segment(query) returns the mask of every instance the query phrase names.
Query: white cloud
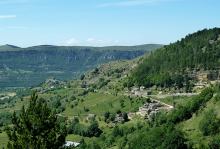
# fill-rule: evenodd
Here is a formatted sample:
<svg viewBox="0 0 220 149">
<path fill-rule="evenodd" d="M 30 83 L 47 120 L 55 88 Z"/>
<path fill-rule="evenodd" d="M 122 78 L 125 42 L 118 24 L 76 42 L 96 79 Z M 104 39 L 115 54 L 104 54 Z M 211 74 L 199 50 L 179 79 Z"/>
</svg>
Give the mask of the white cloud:
<svg viewBox="0 0 220 149">
<path fill-rule="evenodd" d="M 0 19 L 7 19 L 16 18 L 18 16 L 14 15 L 0 15 Z"/>
<path fill-rule="evenodd" d="M 100 7 L 122 7 L 137 6 L 141 5 L 154 4 L 161 3 L 161 2 L 176 1 L 174 0 L 119 0 L 121 1 L 110 3 L 104 3 L 97 6 Z"/>
<path fill-rule="evenodd" d="M 112 40 L 108 39 L 108 40 L 103 39 L 99 39 L 91 37 L 90 38 L 84 39 L 79 40 L 75 38 L 71 38 L 61 43 L 61 45 L 70 46 L 106 46 L 115 45 L 119 43 L 119 41 L 117 40 Z"/>
<path fill-rule="evenodd" d="M 101 46 L 114 45 L 119 43 L 119 41 L 117 40 L 112 40 L 108 39 L 108 40 L 103 39 L 89 38 L 88 38 L 85 43 L 85 45 L 92 46 Z"/>
<path fill-rule="evenodd" d="M 90 38 L 89 37 L 86 41 L 91 44 L 101 44 L 107 42 L 107 41 L 100 39 Z"/>
<path fill-rule="evenodd" d="M 93 38 L 89 38 L 85 41 L 90 42 L 96 42 L 96 39 Z"/>
<path fill-rule="evenodd" d="M 67 40 L 64 42 L 64 44 L 69 46 L 74 45 L 76 45 L 80 43 L 79 40 L 75 39 L 76 38 L 71 38 Z"/>
</svg>

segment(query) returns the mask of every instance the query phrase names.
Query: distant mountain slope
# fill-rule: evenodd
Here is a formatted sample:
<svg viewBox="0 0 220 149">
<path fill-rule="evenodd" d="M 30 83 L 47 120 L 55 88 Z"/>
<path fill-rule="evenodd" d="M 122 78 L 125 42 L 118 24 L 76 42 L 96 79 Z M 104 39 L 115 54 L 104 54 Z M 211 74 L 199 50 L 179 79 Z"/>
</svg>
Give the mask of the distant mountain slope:
<svg viewBox="0 0 220 149">
<path fill-rule="evenodd" d="M 140 64 L 134 72 L 132 76 L 129 81 L 129 84 L 132 85 L 133 84 L 144 85 L 148 87 L 155 85 L 163 87 L 164 86 L 168 86 L 177 85 L 180 87 L 187 83 L 190 78 L 192 73 L 196 71 L 214 70 L 218 70 L 220 65 L 220 28 L 209 29 L 209 30 L 205 29 L 189 35 L 177 42 L 161 48 L 155 51 L 144 59 L 142 64 Z M 219 75 L 217 71 L 217 76 Z"/>
<path fill-rule="evenodd" d="M 0 47 L 0 52 L 3 51 L 14 51 L 21 50 L 21 48 L 13 45 L 7 45 L 9 44 L 1 46 Z"/>
<path fill-rule="evenodd" d="M 36 85 L 40 83 L 49 77 L 53 77 L 64 80 L 72 79 L 78 76 L 77 74 L 79 74 L 88 70 L 94 68 L 98 65 L 107 62 L 117 60 L 127 60 L 135 58 L 142 55 L 151 50 L 161 47 L 161 45 L 157 45 L 149 44 L 151 45 L 130 46 L 132 47 L 126 46 L 98 47 L 75 47 L 55 46 L 47 45 L 37 46 L 26 48 L 21 48 L 14 46 L 10 45 L 0 46 L 0 87 L 26 87 Z"/>
<path fill-rule="evenodd" d="M 37 50 L 41 51 L 48 50 L 83 50 L 87 49 L 94 50 L 102 51 L 107 50 L 126 51 L 135 51 L 139 50 L 150 51 L 161 47 L 164 45 L 158 44 L 147 44 L 132 46 L 113 46 L 99 47 L 81 46 L 61 46 L 47 45 L 31 46 L 33 47 L 22 48 L 12 45 L 7 44 L 5 45 L 0 46 L 0 51 L 15 51 L 32 50 Z"/>
</svg>

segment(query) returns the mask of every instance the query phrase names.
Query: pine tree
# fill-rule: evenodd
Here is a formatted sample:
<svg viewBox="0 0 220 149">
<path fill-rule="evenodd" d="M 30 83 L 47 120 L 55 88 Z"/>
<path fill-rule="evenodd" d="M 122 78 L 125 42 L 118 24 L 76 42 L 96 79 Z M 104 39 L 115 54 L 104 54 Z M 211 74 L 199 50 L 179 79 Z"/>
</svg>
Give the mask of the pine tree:
<svg viewBox="0 0 220 149">
<path fill-rule="evenodd" d="M 54 114 L 48 106 L 45 100 L 37 96 L 34 92 L 30 99 L 30 102 L 27 108 L 23 106 L 20 114 L 18 115 L 14 112 L 12 119 L 12 127 L 8 128 L 7 132 L 8 138 L 9 136 L 8 148 L 11 149 L 16 149 L 48 149 L 61 148 L 65 142 L 65 138 L 67 134 L 66 132 L 66 128 L 64 123 L 59 124 L 57 116 Z"/>
</svg>

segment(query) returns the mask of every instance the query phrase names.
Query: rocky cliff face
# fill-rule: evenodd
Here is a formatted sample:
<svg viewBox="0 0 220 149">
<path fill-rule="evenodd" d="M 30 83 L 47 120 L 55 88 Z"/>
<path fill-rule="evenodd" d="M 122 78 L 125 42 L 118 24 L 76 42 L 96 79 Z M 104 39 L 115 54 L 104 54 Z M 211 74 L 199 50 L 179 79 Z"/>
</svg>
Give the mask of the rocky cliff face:
<svg viewBox="0 0 220 149">
<path fill-rule="evenodd" d="M 76 77 L 81 73 L 93 68 L 97 67 L 97 65 L 111 61 L 118 60 L 126 60 L 135 58 L 142 55 L 147 52 L 159 47 L 159 45 L 152 46 L 148 47 L 149 46 L 120 47 L 105 47 L 101 48 L 89 47 L 67 47 L 45 46 L 39 46 L 27 48 L 22 49 L 17 47 L 16 48 L 9 46 L 0 47 L 0 87 L 25 87 L 39 84 L 40 83 L 49 77 L 54 77 L 59 79 L 64 80 L 72 79 Z"/>
</svg>

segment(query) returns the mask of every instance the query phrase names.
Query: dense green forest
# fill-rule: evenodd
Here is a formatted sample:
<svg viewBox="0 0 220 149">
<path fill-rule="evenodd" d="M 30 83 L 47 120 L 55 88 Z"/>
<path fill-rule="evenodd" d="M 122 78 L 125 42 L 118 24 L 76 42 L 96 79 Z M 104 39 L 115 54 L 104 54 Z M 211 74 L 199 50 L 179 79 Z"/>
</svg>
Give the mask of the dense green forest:
<svg viewBox="0 0 220 149">
<path fill-rule="evenodd" d="M 128 82 L 129 85 L 137 84 L 138 85 L 143 85 L 149 87 L 155 85 L 165 87 L 176 85 L 180 87 L 184 84 L 188 84 L 191 78 L 187 75 L 190 71 L 194 70 L 198 71 L 199 70 L 215 70 L 219 68 L 220 52 L 220 28 L 215 28 L 213 29 L 205 29 L 192 34 L 188 35 L 184 38 L 174 43 L 163 47 L 153 52 L 143 60 L 142 64 L 139 65 L 132 75 Z"/>
</svg>

